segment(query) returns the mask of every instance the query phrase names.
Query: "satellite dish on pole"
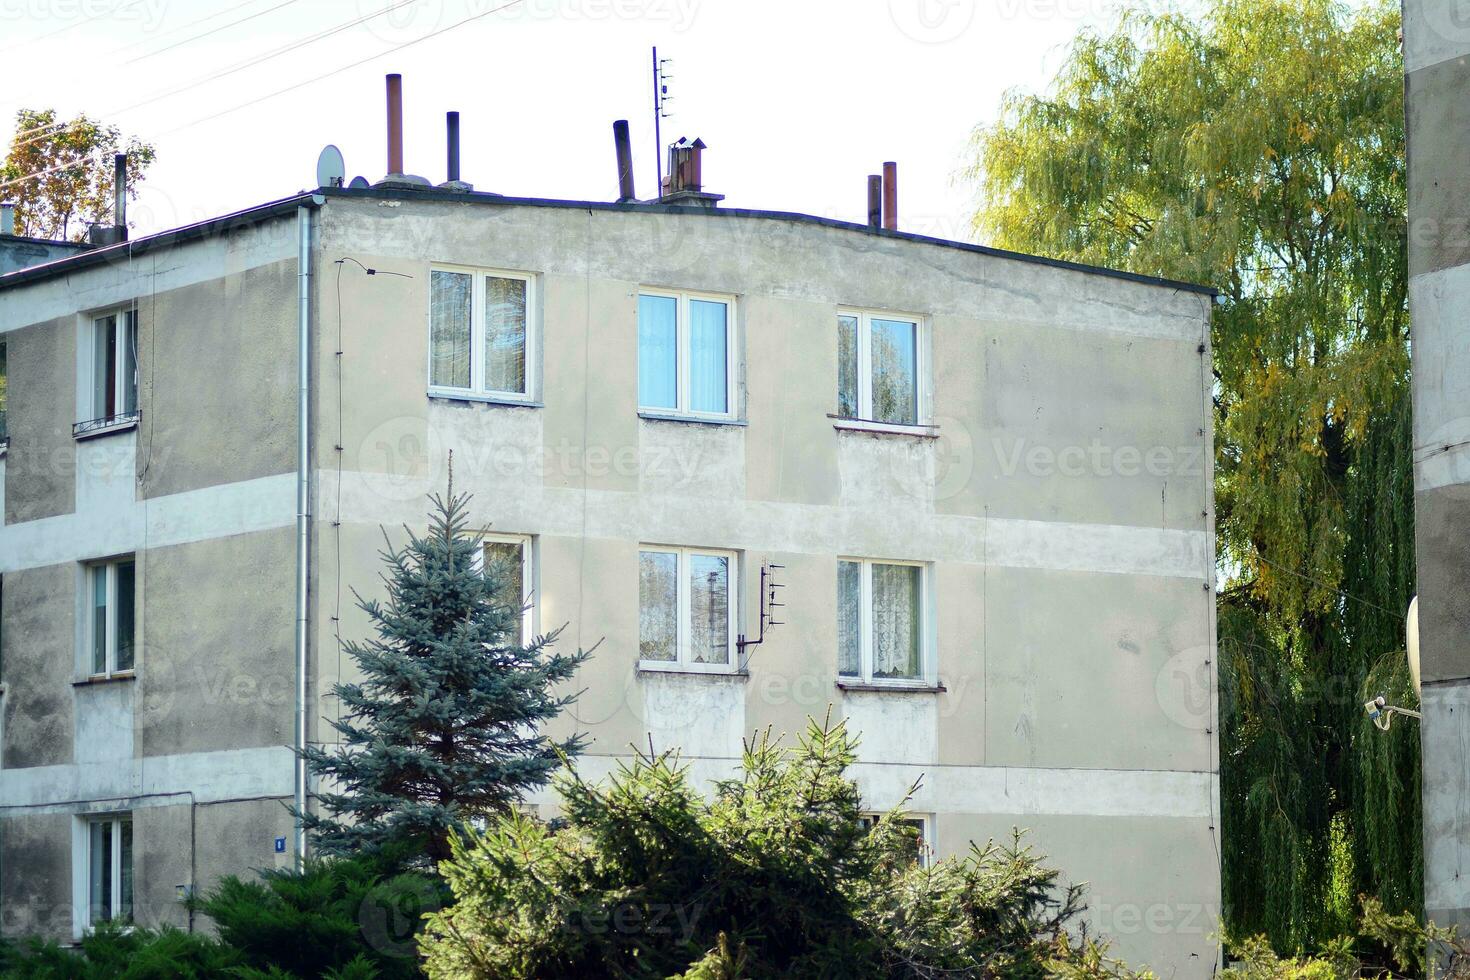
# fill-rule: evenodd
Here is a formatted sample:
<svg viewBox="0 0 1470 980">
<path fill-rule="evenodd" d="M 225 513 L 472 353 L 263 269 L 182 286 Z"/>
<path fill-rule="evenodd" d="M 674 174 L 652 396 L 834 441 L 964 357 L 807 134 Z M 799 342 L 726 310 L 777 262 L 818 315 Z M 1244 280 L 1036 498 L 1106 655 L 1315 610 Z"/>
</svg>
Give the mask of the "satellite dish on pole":
<svg viewBox="0 0 1470 980">
<path fill-rule="evenodd" d="M 365 189 L 371 186 L 365 177 L 359 175 L 359 176 L 354 177 L 348 186 L 352 189 Z"/>
<path fill-rule="evenodd" d="M 334 145 L 329 144 L 321 152 L 318 159 L 316 171 L 317 187 L 342 187 L 345 177 L 345 164 L 340 150 Z"/>
</svg>

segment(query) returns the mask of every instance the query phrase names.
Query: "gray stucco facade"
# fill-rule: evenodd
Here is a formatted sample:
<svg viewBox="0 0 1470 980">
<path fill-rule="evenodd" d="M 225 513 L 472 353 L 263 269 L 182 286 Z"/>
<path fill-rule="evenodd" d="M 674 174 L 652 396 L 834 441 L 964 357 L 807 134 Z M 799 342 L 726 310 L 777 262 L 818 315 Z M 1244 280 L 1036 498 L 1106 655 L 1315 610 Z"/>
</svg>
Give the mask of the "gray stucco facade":
<svg viewBox="0 0 1470 980">
<path fill-rule="evenodd" d="M 1454 0 L 1405 0 L 1403 33 L 1406 86 L 1410 301 L 1413 329 L 1415 515 L 1421 676 L 1423 778 L 1422 783 L 1426 915 L 1442 926 L 1470 926 L 1470 813 L 1465 802 L 1470 791 L 1470 553 L 1465 530 L 1470 526 L 1470 327 L 1470 154 L 1470 100 L 1470 19 Z"/>
<path fill-rule="evenodd" d="M 739 762 L 741 737 L 765 726 L 794 735 L 829 708 L 862 735 L 855 774 L 874 810 L 891 806 L 920 778 L 912 804 L 941 856 L 1023 827 L 1071 880 L 1090 883 L 1092 921 L 1128 959 L 1176 977 L 1208 977 L 1216 963 L 1219 880 L 1208 291 L 794 215 L 506 199 L 487 194 L 328 191 L 313 207 L 310 678 L 312 739 L 331 738 L 331 685 L 349 672 L 336 640 L 366 633 L 350 592 L 376 590 L 382 529 L 423 524 L 426 493 L 443 487 L 448 452 L 478 529 L 525 542 L 536 629 L 566 625 L 566 646 L 601 644 L 575 682 L 587 692 L 557 726 L 592 734 L 582 772 L 602 776 L 635 743 L 680 748 L 699 778 L 722 778 Z M 0 835 L 5 931 L 43 928 L 66 935 L 77 929 L 78 830 L 96 812 L 132 812 L 138 917 L 187 924 L 171 899 L 178 884 L 206 889 L 217 874 L 276 863 L 273 839 L 290 832 L 293 595 L 296 218 L 280 207 L 109 260 L 106 253 L 0 280 L 0 328 L 10 340 L 12 442 L 4 470 Z M 731 557 L 737 629 L 756 633 L 760 568 L 780 565 L 784 622 L 728 672 L 696 672 L 640 667 L 640 552 L 714 549 Z M 430 288 L 434 268 L 492 270 L 525 278 L 531 299 L 528 396 L 519 405 L 429 392 Z M 639 408 L 639 295 L 651 291 L 722 297 L 729 311 L 729 417 L 670 418 Z M 840 561 L 899 562 L 921 569 L 923 676 L 907 686 L 838 678 L 838 576 Z M 904 314 L 916 324 L 923 417 L 906 427 L 838 419 L 838 310 Z M 80 340 L 92 313 L 136 304 L 140 417 L 133 426 L 78 440 Z M 79 621 L 86 563 L 122 555 L 137 560 L 138 652 L 133 670 L 95 679 L 83 668 Z M 15 861 L 45 863 L 13 878 Z"/>
</svg>

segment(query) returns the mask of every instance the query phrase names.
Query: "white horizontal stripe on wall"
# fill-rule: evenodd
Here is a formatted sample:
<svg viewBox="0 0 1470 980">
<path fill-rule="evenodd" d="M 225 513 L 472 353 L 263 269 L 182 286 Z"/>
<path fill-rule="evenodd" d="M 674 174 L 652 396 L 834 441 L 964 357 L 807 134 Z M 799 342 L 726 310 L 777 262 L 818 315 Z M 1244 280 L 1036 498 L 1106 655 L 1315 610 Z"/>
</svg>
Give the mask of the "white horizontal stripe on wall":
<svg viewBox="0 0 1470 980">
<path fill-rule="evenodd" d="M 0 816 L 43 809 L 75 810 L 81 801 L 105 802 L 192 794 L 194 802 L 283 797 L 292 795 L 294 755 L 285 745 L 268 747 L 135 758 L 125 763 L 114 762 L 74 765 L 58 765 L 0 770 Z"/>
</svg>

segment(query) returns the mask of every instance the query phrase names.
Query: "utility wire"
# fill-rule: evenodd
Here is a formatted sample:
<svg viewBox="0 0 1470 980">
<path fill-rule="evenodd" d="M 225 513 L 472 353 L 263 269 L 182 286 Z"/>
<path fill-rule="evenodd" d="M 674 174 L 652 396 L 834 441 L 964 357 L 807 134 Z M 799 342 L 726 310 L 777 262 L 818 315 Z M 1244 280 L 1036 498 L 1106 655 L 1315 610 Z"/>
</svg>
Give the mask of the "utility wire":
<svg viewBox="0 0 1470 980">
<path fill-rule="evenodd" d="M 260 0 L 243 0 L 230 6 L 187 22 L 165 31 L 127 43 L 111 50 L 108 54 L 117 54 L 166 37 L 170 37 L 190 28 L 255 4 Z"/>
<path fill-rule="evenodd" d="M 239 19 L 187 38 L 153 51 L 142 54 L 135 58 L 129 60 L 126 64 L 132 64 L 175 49 L 185 44 L 204 38 L 265 15 L 300 1 L 298 0 L 284 0 L 274 6 L 248 15 Z"/>
<path fill-rule="evenodd" d="M 29 38 L 0 48 L 0 53 L 11 51 L 45 40 L 52 38 L 86 24 L 118 14 L 140 5 L 144 0 L 131 0 L 113 9 L 80 18 L 68 24 L 33 38 Z"/>
</svg>

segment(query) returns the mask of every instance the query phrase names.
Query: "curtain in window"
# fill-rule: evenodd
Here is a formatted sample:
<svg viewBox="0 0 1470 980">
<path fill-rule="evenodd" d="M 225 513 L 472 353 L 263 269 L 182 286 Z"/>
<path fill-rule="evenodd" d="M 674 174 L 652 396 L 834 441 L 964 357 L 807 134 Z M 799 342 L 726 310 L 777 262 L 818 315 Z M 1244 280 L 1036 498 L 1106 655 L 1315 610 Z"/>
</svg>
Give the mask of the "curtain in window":
<svg viewBox="0 0 1470 980">
<path fill-rule="evenodd" d="M 137 411 L 137 377 L 136 318 L 133 312 L 122 313 L 121 327 L 121 356 L 122 362 L 118 380 L 121 390 L 121 403 L 119 410 L 121 414 L 130 414 Z"/>
<path fill-rule="evenodd" d="M 114 413 L 113 405 L 115 376 L 115 316 L 108 316 L 94 320 L 93 337 L 93 396 L 92 415 L 94 419 L 110 418 Z"/>
<path fill-rule="evenodd" d="M 107 671 L 107 568 L 99 565 L 89 568 L 88 573 L 91 583 L 92 611 L 92 672 L 97 675 Z"/>
<path fill-rule="evenodd" d="M 859 365 L 858 334 L 859 322 L 856 316 L 838 315 L 838 414 L 844 418 L 859 418 L 859 398 L 858 379 Z"/>
<path fill-rule="evenodd" d="M 115 670 L 129 670 L 134 667 L 135 561 L 120 561 L 116 566 L 116 614 L 114 618 L 116 631 L 115 648 Z"/>
<path fill-rule="evenodd" d="M 692 410 L 699 412 L 724 413 L 728 411 L 727 359 L 727 307 L 725 303 L 692 299 L 689 304 L 690 328 L 690 394 Z"/>
<path fill-rule="evenodd" d="M 643 407 L 677 409 L 677 301 L 673 297 L 641 295 L 639 299 L 638 330 L 638 361 L 639 405 Z"/>
<path fill-rule="evenodd" d="M 485 287 L 485 386 L 487 390 L 524 394 L 526 390 L 526 347 L 527 327 L 526 280 L 487 277 Z"/>
<path fill-rule="evenodd" d="M 841 560 L 838 565 L 837 607 L 838 611 L 838 667 L 840 675 L 857 677 L 861 672 L 861 563 Z"/>
<path fill-rule="evenodd" d="M 640 659 L 647 661 L 660 661 L 673 662 L 677 660 L 677 554 L 661 552 L 640 552 Z"/>
<path fill-rule="evenodd" d="M 912 322 L 878 319 L 871 320 L 871 348 L 873 420 L 903 424 L 917 424 L 917 325 Z"/>
<path fill-rule="evenodd" d="M 440 271 L 431 271 L 431 384 L 438 386 L 468 389 L 471 385 L 471 311 L 473 280 L 469 274 Z"/>
<path fill-rule="evenodd" d="M 691 555 L 689 563 L 690 571 L 691 659 L 694 664 L 729 664 L 729 561 L 727 557 L 708 555 Z"/>
<path fill-rule="evenodd" d="M 520 542 L 490 541 L 484 544 L 484 567 L 493 587 L 497 589 L 497 599 L 516 611 L 514 626 L 510 633 L 510 637 L 517 645 L 526 642 L 523 634 L 525 591 L 523 553 L 523 546 Z"/>
<path fill-rule="evenodd" d="M 879 564 L 872 565 L 873 676 L 887 678 L 917 678 L 919 674 L 919 614 L 920 570 L 919 566 Z"/>
</svg>

